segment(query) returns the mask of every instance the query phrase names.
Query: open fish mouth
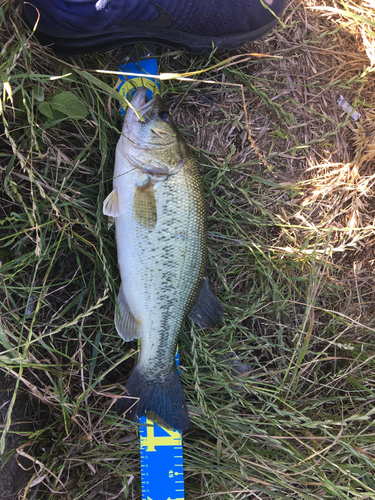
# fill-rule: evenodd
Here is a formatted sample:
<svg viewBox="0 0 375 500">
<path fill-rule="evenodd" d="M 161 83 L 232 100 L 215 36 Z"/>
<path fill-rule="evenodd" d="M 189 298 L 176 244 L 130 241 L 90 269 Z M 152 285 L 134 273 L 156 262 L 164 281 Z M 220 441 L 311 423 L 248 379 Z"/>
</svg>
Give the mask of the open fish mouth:
<svg viewBox="0 0 375 500">
<path fill-rule="evenodd" d="M 134 95 L 131 104 L 126 113 L 122 134 L 131 144 L 125 141 L 123 154 L 133 166 L 137 167 L 143 172 L 151 175 L 164 177 L 178 172 L 183 166 L 185 159 L 185 150 L 180 141 L 177 130 L 171 120 L 167 109 L 159 95 L 155 95 L 151 100 L 147 101 L 147 89 L 142 86 Z"/>
<path fill-rule="evenodd" d="M 136 110 L 143 120 L 139 118 L 135 112 L 135 116 L 133 118 L 135 121 L 146 121 L 154 116 L 154 111 L 155 105 L 160 98 L 159 96 L 155 95 L 150 101 L 146 101 L 146 96 L 147 90 L 145 87 L 141 87 L 134 95 L 131 104 Z"/>
<path fill-rule="evenodd" d="M 131 102 L 131 106 L 134 107 L 142 116 L 142 107 L 146 104 L 146 97 L 147 89 L 144 87 L 140 87 L 135 93 L 133 97 Z M 150 103 L 153 99 L 149 101 Z"/>
<path fill-rule="evenodd" d="M 139 150 L 151 151 L 156 150 L 167 150 L 176 147 L 176 134 L 170 125 L 168 111 L 159 95 L 155 95 L 151 100 L 147 101 L 147 88 L 141 87 L 134 95 L 131 102 L 131 107 L 128 108 L 124 122 L 123 135 L 132 142 L 134 149 Z"/>
<path fill-rule="evenodd" d="M 137 113 L 133 113 L 132 119 L 139 122 L 141 121 L 144 123 L 150 120 L 154 119 L 156 114 L 159 114 L 161 120 L 169 122 L 169 114 L 167 109 L 159 94 L 154 95 L 154 96 L 151 100 L 147 101 L 147 88 L 142 87 L 135 93 L 131 102 L 132 107 L 136 109 Z"/>
<path fill-rule="evenodd" d="M 137 90 L 132 99 L 129 108 L 128 108 L 125 116 L 124 125 L 125 128 L 130 131 L 134 122 L 138 123 L 141 122 L 143 123 L 152 117 L 148 116 L 145 116 L 153 107 L 155 103 L 155 95 L 150 101 L 146 101 L 146 97 L 147 89 L 144 87 L 142 87 Z"/>
</svg>

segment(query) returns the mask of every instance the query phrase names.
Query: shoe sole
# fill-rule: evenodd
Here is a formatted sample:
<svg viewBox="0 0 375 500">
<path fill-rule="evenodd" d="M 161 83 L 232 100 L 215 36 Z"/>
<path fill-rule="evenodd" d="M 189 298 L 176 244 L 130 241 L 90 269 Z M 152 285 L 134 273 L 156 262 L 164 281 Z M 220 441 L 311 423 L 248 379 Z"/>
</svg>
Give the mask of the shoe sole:
<svg viewBox="0 0 375 500">
<path fill-rule="evenodd" d="M 67 33 L 59 31 L 36 29 L 35 35 L 40 43 L 45 46 L 49 45 L 55 53 L 75 55 L 106 51 L 128 44 L 153 42 L 157 44 L 164 45 L 177 50 L 182 49 L 191 53 L 211 52 L 215 48 L 218 52 L 240 48 L 246 43 L 250 43 L 262 37 L 275 27 L 278 22 L 276 18 L 269 23 L 251 32 L 222 37 L 209 38 L 185 33 L 171 29 L 150 29 L 146 30 L 130 26 L 124 26 L 96 34 L 83 34 Z M 31 18 L 28 12 L 24 7 L 23 16 L 25 21 L 31 30 L 35 27 L 35 19 Z"/>
</svg>

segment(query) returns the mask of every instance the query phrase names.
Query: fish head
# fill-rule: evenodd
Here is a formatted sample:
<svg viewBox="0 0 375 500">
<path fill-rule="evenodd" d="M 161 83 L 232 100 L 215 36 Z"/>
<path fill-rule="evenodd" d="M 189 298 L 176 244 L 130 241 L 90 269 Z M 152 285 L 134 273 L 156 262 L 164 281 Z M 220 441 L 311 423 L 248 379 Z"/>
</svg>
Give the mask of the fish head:
<svg viewBox="0 0 375 500">
<path fill-rule="evenodd" d="M 177 173 L 184 166 L 187 156 L 186 146 L 173 122 L 163 101 L 159 95 L 155 95 L 150 101 L 146 101 L 146 88 L 142 87 L 136 92 L 128 109 L 125 117 L 121 140 L 127 141 L 124 145 L 128 153 L 137 164 L 138 168 L 148 174 L 158 176 L 168 176 Z"/>
</svg>

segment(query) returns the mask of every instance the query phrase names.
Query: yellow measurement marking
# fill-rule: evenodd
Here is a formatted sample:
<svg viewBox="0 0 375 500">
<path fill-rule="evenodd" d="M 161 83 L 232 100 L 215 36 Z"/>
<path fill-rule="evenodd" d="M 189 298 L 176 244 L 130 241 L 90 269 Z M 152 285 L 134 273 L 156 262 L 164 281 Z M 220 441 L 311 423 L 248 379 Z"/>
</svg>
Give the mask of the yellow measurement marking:
<svg viewBox="0 0 375 500">
<path fill-rule="evenodd" d="M 148 418 L 146 420 L 146 437 L 140 436 L 140 444 L 142 448 L 146 447 L 148 451 L 156 451 L 154 446 L 174 446 L 177 444 L 181 444 L 181 433 L 172 429 L 168 429 L 163 426 L 163 430 L 169 435 L 161 437 L 154 435 L 154 422 Z"/>
</svg>

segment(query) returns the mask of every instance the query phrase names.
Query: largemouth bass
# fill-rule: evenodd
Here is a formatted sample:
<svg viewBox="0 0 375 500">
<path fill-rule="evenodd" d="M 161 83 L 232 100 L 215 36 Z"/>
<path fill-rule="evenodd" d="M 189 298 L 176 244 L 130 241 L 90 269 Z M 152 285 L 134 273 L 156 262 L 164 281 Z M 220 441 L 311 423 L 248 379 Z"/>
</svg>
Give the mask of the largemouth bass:
<svg viewBox="0 0 375 500">
<path fill-rule="evenodd" d="M 121 135 L 116 150 L 113 190 L 104 202 L 103 213 L 115 218 L 118 261 L 122 283 L 120 287 L 115 316 L 115 325 L 120 336 L 126 341 L 141 338 L 141 348 L 139 360 L 126 385 L 127 392 L 117 402 L 117 412 L 136 421 L 148 412 L 153 412 L 175 429 L 186 430 L 190 425 L 187 409 L 175 361 L 175 355 L 178 338 L 183 322 L 187 314 L 201 327 L 208 327 L 220 320 L 222 315 L 222 307 L 210 290 L 206 276 L 206 211 L 202 184 L 197 165 L 169 115 L 159 95 L 146 103 L 146 88 L 140 88 L 134 96 L 131 104 L 139 113 L 128 107 Z"/>
</svg>

